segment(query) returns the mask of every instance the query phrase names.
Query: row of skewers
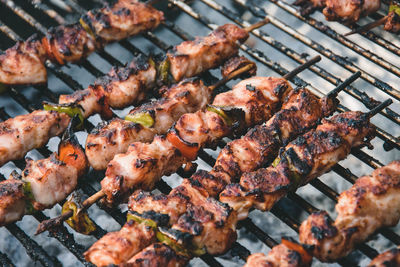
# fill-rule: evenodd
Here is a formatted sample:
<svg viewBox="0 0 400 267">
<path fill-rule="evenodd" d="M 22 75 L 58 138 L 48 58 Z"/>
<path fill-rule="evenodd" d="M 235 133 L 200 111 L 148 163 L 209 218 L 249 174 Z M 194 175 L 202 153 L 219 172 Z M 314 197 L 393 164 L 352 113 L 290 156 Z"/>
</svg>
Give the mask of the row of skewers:
<svg viewBox="0 0 400 267">
<path fill-rule="evenodd" d="M 106 5 L 102 8 L 89 11 L 80 18 L 79 22 L 71 25 L 62 25 L 49 29 L 45 36 L 34 35 L 24 42 L 20 42 L 0 55 L 0 84 L 4 85 L 27 84 L 40 84 L 47 82 L 47 73 L 45 65 L 46 60 L 62 65 L 68 62 L 77 62 L 85 58 L 93 52 L 102 49 L 106 43 L 118 41 L 137 34 L 154 29 L 164 20 L 163 13 L 147 4 L 134 0 L 118 0 Z M 328 20 L 338 20 L 352 25 L 362 17 L 375 12 L 380 8 L 381 0 L 355 1 L 345 1 L 339 2 L 332 0 L 299 0 L 294 3 L 301 6 L 301 13 L 305 16 L 317 9 L 323 9 L 323 12 Z M 188 50 L 183 46 L 170 51 L 162 62 L 164 69 L 169 71 L 176 82 L 185 77 L 192 77 L 204 71 L 211 60 L 204 58 L 207 63 L 203 62 L 199 66 L 196 52 Z M 400 31 L 400 5 L 394 0 L 390 5 L 388 15 L 378 21 L 355 30 L 359 32 L 365 31 L 379 24 L 385 24 L 384 29 L 396 33 Z M 221 50 L 220 53 L 231 54 L 231 50 Z M 246 39 L 246 35 L 241 37 Z"/>
<path fill-rule="evenodd" d="M 199 80 L 185 80 L 181 83 L 168 89 L 163 92 L 162 96 L 168 95 L 160 101 L 156 101 L 146 105 L 135 109 L 128 117 L 133 123 L 125 124 L 126 122 L 121 120 L 114 123 L 114 121 L 107 125 L 105 129 L 99 129 L 94 133 L 110 143 L 115 143 L 114 140 L 110 142 L 109 134 L 121 129 L 139 132 L 138 128 L 147 128 L 144 132 L 152 137 L 143 137 L 152 140 L 155 134 L 166 133 L 170 126 L 163 125 L 155 126 L 159 117 L 159 122 L 170 121 L 170 124 L 178 120 L 174 127 L 169 131 L 166 137 L 155 137 L 153 142 L 149 144 L 135 143 L 130 146 L 127 155 L 119 155 L 120 162 L 114 158 L 106 173 L 106 177 L 102 183 L 103 190 L 95 197 L 100 198 L 105 198 L 106 204 L 113 204 L 127 198 L 131 192 L 139 186 L 143 189 L 151 189 L 156 181 L 164 174 L 173 172 L 184 163 L 195 158 L 198 151 L 203 146 L 212 144 L 221 137 L 238 132 L 245 127 L 249 127 L 267 120 L 279 107 L 287 96 L 288 99 L 293 98 L 289 109 L 284 110 L 297 111 L 294 106 L 302 104 L 302 98 L 306 99 L 310 98 L 312 102 L 317 100 L 311 96 L 307 97 L 308 92 L 304 91 L 297 91 L 297 93 L 291 93 L 292 89 L 288 83 L 282 79 L 258 77 L 243 81 L 234 87 L 231 92 L 219 95 L 214 100 L 213 105 L 204 110 L 205 105 L 209 100 L 212 89 L 203 85 Z M 249 167 L 249 171 L 238 171 L 237 167 L 241 168 L 240 157 L 234 153 L 237 148 L 237 153 L 253 149 L 253 153 L 247 155 L 250 159 L 258 152 L 264 163 L 271 161 L 271 156 L 267 157 L 268 153 L 275 146 L 279 147 L 285 144 L 296 135 L 307 129 L 314 127 L 317 119 L 310 116 L 310 126 L 306 122 L 300 126 L 296 124 L 293 126 L 302 128 L 298 130 L 286 127 L 290 127 L 292 113 L 286 111 L 286 113 L 279 113 L 282 120 L 275 119 L 268 130 L 264 129 L 256 130 L 252 133 L 247 135 L 246 141 L 253 139 L 254 145 L 244 142 L 232 146 L 236 148 L 229 148 L 222 155 L 218 166 L 210 176 L 206 176 L 201 173 L 193 178 L 191 182 L 186 182 L 178 189 L 179 197 L 184 196 L 188 196 L 180 191 L 188 191 L 189 197 L 189 201 L 183 202 L 180 214 L 173 214 L 174 209 L 171 214 L 176 218 L 166 223 L 172 228 L 175 235 L 176 230 L 183 232 L 189 232 L 195 229 L 182 229 L 182 225 L 193 219 L 191 214 L 200 213 L 194 219 L 203 223 L 202 219 L 204 206 L 215 212 L 214 216 L 227 221 L 231 228 L 227 231 L 231 236 L 221 236 L 225 240 L 231 239 L 235 232 L 234 227 L 237 221 L 231 213 L 237 213 L 238 218 L 243 218 L 247 216 L 248 209 L 257 205 L 263 207 L 262 203 L 248 203 L 243 207 L 239 199 L 248 191 L 256 190 L 258 185 L 248 185 L 246 181 L 243 183 L 247 186 L 234 184 L 227 186 L 227 193 L 221 193 L 221 199 L 226 198 L 226 203 L 233 203 L 240 206 L 237 210 L 233 208 L 234 212 L 228 212 L 228 215 L 220 215 L 228 210 L 226 206 L 221 208 L 217 202 L 212 200 L 208 201 L 204 201 L 204 194 L 213 197 L 218 197 L 218 192 L 223 190 L 217 186 L 224 187 L 234 181 L 234 177 L 239 178 L 242 173 L 250 172 L 254 167 Z M 87 162 L 83 154 L 83 150 L 77 144 L 72 136 L 72 126 L 76 125 L 76 122 L 71 124 L 60 145 L 59 153 L 41 162 L 32 162 L 23 173 L 23 182 L 15 178 L 19 175 L 13 174 L 13 179 L 4 183 L 6 187 L 5 202 L 6 206 L 1 207 L 11 207 L 9 202 L 16 201 L 18 210 L 6 210 L 4 217 L 8 218 L 4 223 L 16 220 L 29 209 L 42 209 L 50 206 L 45 201 L 35 197 L 35 194 L 28 194 L 25 192 L 36 192 L 36 196 L 43 195 L 47 195 L 41 182 L 67 179 L 76 181 L 79 176 L 84 172 L 87 167 Z M 87 108 L 77 112 L 72 112 L 72 115 L 78 114 L 78 117 L 87 117 L 94 113 L 85 113 L 81 111 L 94 110 L 96 109 L 89 109 L 94 105 L 98 107 L 96 112 L 99 113 L 104 109 L 108 109 L 107 105 L 98 105 L 106 99 L 105 104 L 109 101 L 110 96 L 104 93 L 111 90 L 92 88 L 99 87 L 100 82 L 94 86 L 87 89 L 85 93 L 81 93 L 76 94 L 72 97 L 65 97 L 76 105 L 77 101 L 82 101 L 76 106 L 82 107 L 85 103 Z M 177 258 L 182 262 L 194 251 L 185 252 L 182 253 L 181 249 L 183 245 L 179 244 L 180 240 L 170 234 L 170 230 L 162 231 L 156 230 L 153 226 L 153 234 L 161 236 L 165 243 L 178 250 Z M 182 114 L 201 109 L 198 112 L 177 117 L 177 118 L 166 119 L 165 116 L 171 116 L 171 112 L 164 112 L 173 109 L 165 108 L 165 103 L 171 101 L 176 98 L 179 94 L 183 95 L 186 102 L 193 106 L 200 105 L 192 111 L 182 105 L 177 107 L 175 106 L 183 101 L 170 102 L 169 105 L 174 107 L 177 111 L 181 110 Z M 233 25 L 228 26 L 219 29 L 209 36 L 204 43 L 200 42 L 199 51 L 205 51 L 207 41 L 218 39 L 224 34 L 229 35 L 234 32 L 241 36 L 245 35 L 243 30 Z M 154 210 L 141 210 L 142 206 L 138 208 L 144 215 L 132 208 L 132 212 L 131 219 L 128 223 L 135 232 L 137 227 L 132 227 L 135 223 L 132 221 L 139 221 L 142 228 L 149 230 L 147 223 L 153 224 L 153 218 L 149 219 L 146 217 L 148 213 L 152 214 Z M 317 118 L 321 118 L 331 113 L 335 105 L 333 99 L 336 93 L 334 93 L 324 100 L 316 113 Z M 165 256 L 165 251 L 169 251 L 173 254 L 175 250 L 171 251 L 170 247 L 159 244 L 155 244 L 146 250 L 145 255 L 149 261 L 154 255 Z M 65 198 L 65 192 L 72 190 L 68 188 L 55 187 L 51 190 L 55 193 L 64 191 L 61 198 L 56 196 L 52 196 L 50 202 L 54 204 Z M 153 76 L 158 76 L 161 71 L 156 69 L 152 63 L 149 61 L 144 64 L 138 64 L 147 66 L 141 70 L 147 71 L 153 67 L 151 72 Z M 204 252 L 204 247 L 207 252 L 212 253 L 222 253 L 217 250 L 213 252 L 212 247 L 205 245 L 198 249 L 198 244 L 190 244 L 189 248 L 193 245 L 200 254 Z M 107 142 L 101 141 L 97 143 L 91 139 L 91 142 L 87 142 L 86 151 L 90 148 L 97 147 L 101 147 Z M 227 51 L 227 37 L 223 36 L 219 50 L 211 50 L 216 54 L 222 50 Z M 71 114 L 72 107 L 66 106 L 48 104 L 49 109 L 54 109 L 59 111 L 63 108 L 68 109 Z M 258 141 L 256 138 L 262 135 L 267 139 L 267 133 L 273 132 L 272 138 L 278 136 L 276 140 L 270 140 Z M 40 170 L 45 170 L 47 168 L 57 171 L 47 177 L 47 170 L 45 179 L 41 178 L 44 172 L 37 172 Z M 204 234 L 214 236 L 212 219 L 207 222 L 211 230 L 204 231 Z M 141 164 L 136 164 L 133 168 L 130 166 L 124 170 L 125 164 L 135 160 Z M 193 66 L 193 62 L 199 63 L 202 54 L 200 52 L 197 57 L 194 57 L 192 63 L 186 66 Z M 119 151 L 111 152 L 109 159 L 104 160 L 105 164 L 113 158 L 112 156 L 122 152 Z M 65 116 L 63 126 L 65 128 L 71 120 L 69 116 Z M 236 46 L 236 42 L 244 39 L 237 38 L 229 43 L 232 47 Z M 126 140 L 121 144 L 128 149 L 126 145 L 133 142 L 130 140 Z M 262 144 L 259 151 L 254 151 L 255 148 L 254 144 Z M 139 137 L 142 138 L 142 134 L 137 134 L 133 141 L 140 141 Z M 278 169 L 280 165 L 285 171 L 289 166 L 277 163 Z M 142 192 L 146 197 L 145 199 L 158 199 L 158 197 L 146 196 L 146 193 Z M 198 42 L 188 43 L 185 42 L 187 46 L 181 49 L 185 49 Z M 254 195 L 245 200 L 248 202 L 257 195 L 257 193 L 251 193 Z M 84 99 L 88 95 L 92 95 L 91 100 L 87 101 Z M 195 206 L 199 207 L 204 203 L 203 210 L 197 210 Z M 115 69 L 115 77 L 122 77 Z M 157 129 L 148 134 L 150 127 Z M 204 240 L 204 235 L 199 241 L 200 246 Z M 216 63 L 210 64 L 208 60 L 205 64 L 211 65 L 215 67 Z M 310 102 L 304 100 L 305 106 L 309 106 Z M 222 57 L 220 63 L 230 56 Z M 292 129 L 294 133 L 284 131 L 284 130 Z M 60 166 L 69 167 L 61 171 Z M 183 222 L 179 223 L 180 217 L 184 217 Z M 199 90 L 205 91 L 205 94 L 199 94 Z M 287 157 L 291 157 L 292 152 L 288 152 Z M 245 158 L 243 165 L 249 164 Z M 204 184 L 208 185 L 202 189 L 200 185 Z M 54 115 L 61 114 L 54 112 L 48 112 Z M 289 124 L 280 125 L 278 121 Z M 10 213 L 15 218 L 9 219 Z M 194 100 L 194 96 L 198 97 L 197 102 Z M 288 158 L 283 160 L 287 165 Z M 32 190 L 32 186 L 39 189 L 37 190 Z M 156 113 L 161 109 L 164 113 Z M 257 163 L 258 167 L 262 166 L 262 163 Z M 65 175 L 63 179 L 56 178 Z M 71 182 L 70 188 L 75 188 Z M 164 213 L 161 208 L 158 213 Z M 224 246 L 229 248 L 229 242 Z M 20 196 L 13 199 L 13 195 Z M 231 54 L 237 54 L 237 47 L 235 52 Z M 99 96 L 99 91 L 104 94 Z M 204 67 L 200 72 L 208 68 Z M 190 91 L 191 88 L 198 91 Z M 134 175 L 129 174 L 133 170 Z M 149 207 L 153 208 L 156 206 L 150 205 Z M 90 257 L 90 251 L 86 254 Z M 104 83 L 100 86 L 106 87 Z M 126 126 L 124 128 L 119 126 L 120 125 Z M 136 171 L 143 168 L 143 171 Z M 250 178 L 257 181 L 257 178 Z M 182 73 L 187 73 L 182 69 Z M 299 118 L 303 118 L 303 113 Z M 156 227 L 160 223 L 156 222 Z M 20 130 L 25 128 L 18 127 Z M 112 126 L 117 123 L 118 126 Z M 154 261 L 158 258 L 152 258 Z M 133 262 L 137 261 L 136 257 Z M 210 50 L 206 51 L 210 54 Z M 58 126 L 54 128 L 62 128 Z M 362 134 L 358 138 L 362 138 Z M 181 197 L 178 201 L 182 201 Z M 111 81 L 116 81 L 110 78 Z M 174 245 L 174 242 L 179 243 Z M 135 198 L 131 196 L 130 199 Z"/>
</svg>

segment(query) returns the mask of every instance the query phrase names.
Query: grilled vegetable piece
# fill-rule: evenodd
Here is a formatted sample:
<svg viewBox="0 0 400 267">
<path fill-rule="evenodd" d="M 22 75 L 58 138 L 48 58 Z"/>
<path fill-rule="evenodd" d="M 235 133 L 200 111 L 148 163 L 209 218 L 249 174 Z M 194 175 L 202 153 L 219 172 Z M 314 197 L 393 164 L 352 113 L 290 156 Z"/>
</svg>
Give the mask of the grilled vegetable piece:
<svg viewBox="0 0 400 267">
<path fill-rule="evenodd" d="M 125 267 L 135 267 L 156 266 L 175 267 L 184 266 L 188 263 L 189 259 L 183 256 L 178 254 L 172 249 L 168 246 L 164 244 L 160 243 L 154 243 L 143 250 L 130 259 L 129 261 L 121 265 Z"/>
<path fill-rule="evenodd" d="M 113 264 L 118 265 L 125 262 L 137 253 L 152 243 L 156 241 L 155 237 L 155 233 L 153 229 L 143 224 L 138 223 L 133 220 L 129 220 L 122 228 L 120 231 L 108 233 L 95 243 L 84 255 L 86 260 L 93 263 L 97 266 L 108 266 Z"/>
<path fill-rule="evenodd" d="M 249 256 L 246 263 L 244 267 L 300 267 L 304 267 L 311 266 L 312 256 L 300 245 L 294 242 L 284 239 L 282 239 L 282 243 L 273 247 L 271 251 L 266 256 L 262 253 L 256 253 Z"/>
<path fill-rule="evenodd" d="M 62 207 L 62 214 L 72 210 L 73 214 L 72 217 L 68 218 L 65 222 L 78 232 L 84 234 L 88 235 L 96 230 L 96 226 L 93 221 L 89 218 L 88 214 L 84 212 L 80 212 L 82 208 L 81 201 L 81 196 L 77 192 L 73 192 L 68 198 L 65 202 Z"/>
<path fill-rule="evenodd" d="M 30 150 L 41 147 L 46 144 L 51 137 L 61 134 L 66 129 L 68 124 L 70 121 L 70 117 L 63 113 L 52 111 L 37 110 L 29 114 L 17 116 L 0 123 L 0 166 L 1 166 L 11 160 L 20 159 Z"/>
<path fill-rule="evenodd" d="M 341 21 L 347 24 L 352 24 L 358 21 L 362 17 L 366 16 L 373 13 L 379 9 L 380 5 L 380 0 L 367 0 L 363 1 L 343 0 L 338 1 L 336 0 L 298 0 L 293 4 L 300 6 L 302 15 L 306 15 L 310 13 L 316 9 L 323 9 L 323 13 L 326 19 L 332 21 Z"/>
<path fill-rule="evenodd" d="M 386 166 L 375 170 L 371 175 L 360 177 L 351 188 L 340 194 L 336 208 L 338 215 L 335 221 L 331 220 L 327 212 L 323 211 L 311 214 L 307 220 L 303 222 L 300 228 L 300 241 L 305 244 L 310 245 L 314 245 L 313 255 L 322 261 L 332 261 L 344 257 L 354 249 L 356 245 L 364 241 L 379 228 L 393 226 L 397 224 L 400 218 L 400 200 L 399 196 L 400 186 L 400 161 L 394 161 Z"/>
<path fill-rule="evenodd" d="M 164 19 L 163 13 L 154 8 L 150 5 L 134 0 L 115 0 L 108 3 L 102 8 L 94 10 L 90 10 L 86 15 L 82 16 L 82 21 L 89 26 L 94 35 L 102 42 L 108 43 L 124 39 L 130 36 L 136 35 L 142 32 L 151 30 L 157 27 Z"/>
<path fill-rule="evenodd" d="M 400 247 L 396 247 L 389 250 L 383 253 L 382 253 L 373 259 L 368 266 L 369 267 L 380 267 L 395 266 L 399 266 L 400 264 Z"/>
<path fill-rule="evenodd" d="M 212 69 L 222 64 L 227 59 L 237 54 L 239 49 L 239 43 L 245 41 L 249 36 L 248 32 L 244 29 L 232 24 L 226 24 L 219 27 L 205 37 L 196 37 L 196 39 L 192 41 L 186 41 L 176 46 L 166 54 L 170 65 L 170 72 L 175 81 L 179 81 L 186 77 L 193 77 L 207 70 Z"/>
</svg>

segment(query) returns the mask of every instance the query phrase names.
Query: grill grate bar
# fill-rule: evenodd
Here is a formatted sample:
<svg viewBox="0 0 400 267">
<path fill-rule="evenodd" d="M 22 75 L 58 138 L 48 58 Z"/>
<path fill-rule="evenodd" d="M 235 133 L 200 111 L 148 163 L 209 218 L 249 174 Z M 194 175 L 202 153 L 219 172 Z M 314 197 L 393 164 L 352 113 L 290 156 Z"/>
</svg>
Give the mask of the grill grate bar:
<svg viewBox="0 0 400 267">
<path fill-rule="evenodd" d="M 268 14 L 263 10 L 261 8 L 249 5 L 245 0 L 235 0 L 235 2 L 241 4 L 248 9 L 257 17 L 263 18 L 267 17 L 273 25 L 282 30 L 294 38 L 323 55 L 335 62 L 337 64 L 354 73 L 355 72 L 359 71 L 362 73 L 361 77 L 368 82 L 398 100 L 400 100 L 400 92 L 388 84 L 374 77 L 349 61 L 345 58 L 338 55 L 334 53 L 330 50 L 325 48 L 321 45 L 317 43 L 293 29 L 281 21 L 274 17 Z"/>
<path fill-rule="evenodd" d="M 256 31 L 253 31 L 253 34 L 259 38 L 288 56 L 302 65 L 306 61 L 304 57 L 298 53 L 282 44 L 282 43 L 274 39 L 264 32 L 260 30 Z M 212 0 L 201 0 L 201 1 L 243 27 L 250 25 L 250 24 L 241 19 L 239 15 L 228 9 L 218 4 Z M 364 104 L 367 108 L 371 109 L 376 106 L 365 93 L 360 91 L 356 88 L 349 84 L 344 90 L 345 92 Z M 340 84 L 342 80 L 326 71 L 316 65 L 312 65 L 308 69 L 326 80 L 336 86 Z M 393 111 L 388 108 L 388 112 L 382 110 L 381 114 L 387 118 L 400 125 L 400 115 Z"/>
<path fill-rule="evenodd" d="M 276 72 L 282 75 L 286 74 L 288 71 L 283 68 L 277 63 L 273 62 L 269 59 L 260 51 L 252 49 L 245 45 L 241 45 L 241 49 Z M 217 26 L 207 21 L 209 20 L 197 13 L 190 7 L 184 3 L 178 0 L 168 0 L 172 3 L 177 6 L 183 11 L 189 15 L 202 23 L 213 30 Z M 382 129 L 377 128 L 377 136 L 385 141 L 389 140 L 393 145 L 400 149 L 400 140 L 394 137 Z M 315 93 L 320 96 L 323 94 L 320 91 L 308 83 L 298 77 L 294 77 L 296 78 L 292 81 L 298 86 L 303 86 L 303 87 L 307 86 Z M 344 110 L 348 110 L 346 107 Z M 340 112 L 342 110 L 339 108 Z M 342 108 L 344 107 L 340 105 Z"/>
<path fill-rule="evenodd" d="M 33 240 L 23 231 L 14 223 L 13 223 L 6 226 L 5 226 L 8 231 L 19 240 L 26 250 L 27 254 L 35 261 L 39 261 L 45 266 L 61 266 L 61 263 L 54 257 L 48 255 L 46 251 Z"/>
<path fill-rule="evenodd" d="M 2 266 L 13 267 L 15 266 L 7 256 L 7 255 L 1 252 L 0 253 L 0 265 Z"/>
</svg>

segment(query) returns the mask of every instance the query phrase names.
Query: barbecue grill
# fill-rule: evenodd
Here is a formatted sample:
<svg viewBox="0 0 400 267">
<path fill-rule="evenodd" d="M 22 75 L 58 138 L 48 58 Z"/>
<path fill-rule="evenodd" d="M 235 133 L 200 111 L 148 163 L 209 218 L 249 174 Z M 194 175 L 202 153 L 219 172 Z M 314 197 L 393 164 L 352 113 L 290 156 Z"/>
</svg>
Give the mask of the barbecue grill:
<svg viewBox="0 0 400 267">
<path fill-rule="evenodd" d="M 279 242 L 281 236 L 290 236 L 296 239 L 299 226 L 308 214 L 318 209 L 325 209 L 332 212 L 339 193 L 349 187 L 357 178 L 400 157 L 400 105 L 400 91 L 397 85 L 400 80 L 400 44 L 396 36 L 386 33 L 379 29 L 360 35 L 343 37 L 350 29 L 336 22 L 326 22 L 319 11 L 307 18 L 301 17 L 297 9 L 287 2 L 279 0 L 207 0 L 191 1 L 169 0 L 155 3 L 156 7 L 165 12 L 166 20 L 157 30 L 110 45 L 79 63 L 60 67 L 48 62 L 49 78 L 48 85 L 19 88 L 12 87 L 0 97 L 0 119 L 2 120 L 40 108 L 42 100 L 57 102 L 57 95 L 82 89 L 95 79 L 108 71 L 112 65 L 123 65 L 136 53 L 165 52 L 170 46 L 198 35 L 204 35 L 221 24 L 233 22 L 245 27 L 266 17 L 271 21 L 268 25 L 252 32 L 251 40 L 241 46 L 241 53 L 257 62 L 258 75 L 266 76 L 283 75 L 312 56 L 320 54 L 323 58 L 321 62 L 298 75 L 292 82 L 297 86 L 305 86 L 320 97 L 353 73 L 360 70 L 362 78 L 347 87 L 341 95 L 341 104 L 337 111 L 373 109 L 378 102 L 390 97 L 395 102 L 371 120 L 379 127 L 373 150 L 354 149 L 348 159 L 335 166 L 332 171 L 280 201 L 269 213 L 253 211 L 248 218 L 239 224 L 239 238 L 231 250 L 225 255 L 218 257 L 205 255 L 190 262 L 193 266 L 222 266 L 227 264 L 241 266 L 250 253 L 267 251 Z M 33 235 L 37 223 L 61 213 L 59 205 L 50 210 L 39 212 L 32 216 L 25 216 L 23 220 L 0 229 L 0 263 L 6 266 L 23 265 L 49 266 L 64 265 L 92 265 L 84 260 L 83 253 L 89 245 L 109 231 L 115 230 L 126 221 L 123 205 L 121 210 L 95 207 L 90 210 L 90 217 L 98 224 L 97 231 L 90 237 L 78 234 L 64 227 L 48 234 Z M 0 49 L 5 50 L 18 40 L 25 39 L 35 32 L 42 33 L 48 28 L 62 23 L 75 22 L 84 11 L 103 5 L 103 0 L 31 0 L 0 0 Z M 371 259 L 389 247 L 400 244 L 400 229 L 382 229 L 372 240 L 359 246 L 358 250 L 334 264 L 346 266 L 364 265 Z M 97 191 L 103 173 L 92 171 L 80 181 L 79 188 L 85 195 L 91 195 Z M 220 149 L 228 140 L 220 141 L 217 151 L 207 149 L 200 151 L 198 163 L 199 167 L 209 169 L 214 163 Z M 162 179 L 157 185 L 157 190 L 167 193 L 185 177 L 184 171 Z M 53 138 L 46 147 L 30 152 L 29 156 L 36 158 L 46 157 L 56 149 L 57 138 Z M 24 169 L 24 161 L 11 162 L 0 168 L 0 179 L 5 179 L 14 168 Z M 361 20 L 360 25 L 381 18 L 388 7 L 384 4 L 379 12 Z M 97 114 L 85 123 L 86 130 L 90 131 L 100 120 Z M 220 78 L 220 73 L 213 71 L 204 75 L 207 79 Z M 115 111 L 115 116 L 124 116 L 129 108 L 121 111 Z M 78 133 L 82 145 L 86 137 L 85 133 Z M 314 265 L 321 264 L 315 258 Z"/>
</svg>

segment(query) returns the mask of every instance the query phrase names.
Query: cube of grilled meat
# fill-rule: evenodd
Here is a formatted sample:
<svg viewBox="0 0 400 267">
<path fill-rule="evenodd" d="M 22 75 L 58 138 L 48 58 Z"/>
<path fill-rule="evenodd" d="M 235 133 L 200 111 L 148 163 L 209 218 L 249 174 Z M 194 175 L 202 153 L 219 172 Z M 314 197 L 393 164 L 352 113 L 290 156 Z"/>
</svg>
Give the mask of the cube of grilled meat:
<svg viewBox="0 0 400 267">
<path fill-rule="evenodd" d="M 299 134 L 316 125 L 319 119 L 330 114 L 336 106 L 336 100 L 329 98 L 324 98 L 319 101 L 315 95 L 305 89 L 301 89 L 290 92 L 282 105 L 282 109 L 263 125 L 255 127 L 240 139 L 235 140 L 226 145 L 220 153 L 213 168 L 210 173 L 200 172 L 192 177 L 192 179 L 199 181 L 211 196 L 216 196 L 224 189 L 226 185 L 236 181 L 240 177 L 242 173 L 253 171 L 274 159 L 278 152 L 278 148 L 285 144 Z"/>
<path fill-rule="evenodd" d="M 233 184 L 228 186 L 220 195 L 221 201 L 227 203 L 232 207 L 239 212 L 239 218 L 246 218 L 250 208 L 254 207 L 261 210 L 269 210 L 283 196 L 289 191 L 306 184 L 313 179 L 330 170 L 331 167 L 339 161 L 345 158 L 353 147 L 357 147 L 366 143 L 373 137 L 375 128 L 370 123 L 368 117 L 360 112 L 347 112 L 336 115 L 328 120 L 323 120 L 323 123 L 316 128 L 299 137 L 287 145 L 285 149 L 276 160 L 273 166 L 244 174 L 240 179 L 240 184 Z"/>
<path fill-rule="evenodd" d="M 388 13 L 386 21 L 384 25 L 384 30 L 394 33 L 396 33 L 396 34 L 400 32 L 400 16 L 394 11 L 392 11 Z"/>
<path fill-rule="evenodd" d="M 122 200 L 139 187 L 145 190 L 153 189 L 154 185 L 163 174 L 171 174 L 186 161 L 179 151 L 168 142 L 164 137 L 156 136 L 151 144 L 146 144 L 138 142 L 132 143 L 126 153 L 116 155 L 112 161 L 108 165 L 105 178 L 101 182 L 102 190 L 107 196 L 106 202 L 111 205 L 117 199 Z M 172 157 L 174 160 L 170 160 Z"/>
<path fill-rule="evenodd" d="M 133 220 L 129 220 L 119 231 L 108 233 L 93 244 L 84 254 L 86 260 L 98 266 L 108 266 L 113 264 L 117 265 L 126 262 L 133 256 L 152 243 L 156 241 L 155 231 L 150 227 L 142 223 L 138 223 Z"/>
<path fill-rule="evenodd" d="M 83 22 L 90 27 L 96 37 L 98 37 L 101 41 L 106 43 L 116 41 L 156 28 L 164 19 L 163 13 L 159 11 L 151 6 L 136 0 L 114 0 L 107 4 L 102 8 L 96 10 L 92 10 L 82 17 Z"/>
<path fill-rule="evenodd" d="M 37 35 L 34 35 L 24 42 L 18 42 L 12 47 L 6 50 L 4 53 L 0 54 L 0 83 L 7 84 L 35 84 L 46 83 L 47 79 L 47 72 L 43 62 L 46 60 L 46 52 Z"/>
<path fill-rule="evenodd" d="M 39 148 L 46 144 L 51 137 L 61 134 L 66 129 L 68 124 L 70 121 L 70 117 L 65 114 L 52 111 L 37 110 L 29 114 L 17 116 L 0 123 L 0 166 L 1 166 L 11 160 L 21 159 L 27 152 L 35 148 Z"/>
<path fill-rule="evenodd" d="M 27 165 L 23 173 L 22 180 L 29 183 L 30 185 L 34 200 L 32 201 L 34 209 L 41 210 L 52 207 L 55 204 L 66 198 L 75 188 L 77 184 L 78 175 L 78 171 L 74 166 L 70 166 L 61 161 L 57 158 L 56 154 L 52 154 L 49 158 L 35 161 L 27 157 Z"/>
<path fill-rule="evenodd" d="M 244 267 L 304 267 L 311 266 L 311 261 L 306 261 L 302 256 L 302 251 L 299 251 L 292 247 L 289 247 L 282 243 L 273 247 L 271 251 L 266 255 L 262 253 L 256 253 L 249 256 Z"/>
<path fill-rule="evenodd" d="M 92 167 L 98 170 L 106 169 L 107 165 L 117 154 L 126 152 L 130 144 L 134 142 L 151 142 L 156 134 L 165 134 L 170 127 L 178 120 L 180 116 L 186 113 L 195 111 L 205 107 L 210 100 L 211 96 L 211 90 L 199 79 L 187 79 L 171 87 L 163 93 L 163 98 L 144 104 L 137 108 L 134 108 L 130 113 L 131 116 L 144 114 L 149 115 L 154 122 L 152 126 L 148 127 L 119 119 L 115 119 L 108 124 L 103 124 L 98 127 L 87 137 L 86 150 L 87 156 Z"/>
<path fill-rule="evenodd" d="M 67 62 L 77 62 L 86 57 L 93 52 L 96 48 L 100 48 L 100 45 L 96 43 L 95 39 L 83 28 L 81 24 L 74 24 L 70 25 L 62 25 L 55 27 L 49 29 L 45 36 L 46 39 L 42 41 L 44 48 L 46 49 L 47 55 L 51 60 L 60 64 L 64 64 Z"/>
<path fill-rule="evenodd" d="M 116 118 L 108 122 L 104 122 L 95 127 L 87 137 L 86 142 L 86 152 L 90 165 L 96 170 L 105 170 L 108 164 L 117 154 L 124 153 L 128 150 L 130 144 L 134 142 L 148 142 L 152 140 L 155 135 L 153 128 L 145 127 L 139 124 L 117 118 Z"/>
<path fill-rule="evenodd" d="M 256 75 L 257 69 L 256 63 L 247 58 L 243 56 L 234 56 L 236 57 L 229 58 L 224 64 L 221 69 L 221 74 L 224 78 L 228 76 L 235 71 L 239 69 L 248 65 L 253 65 L 254 67 L 253 69 L 248 72 L 247 72 L 240 76 L 240 77 L 244 79 Z"/>
<path fill-rule="evenodd" d="M 226 24 L 219 27 L 205 37 L 196 37 L 196 39 L 192 41 L 186 41 L 176 46 L 166 54 L 170 64 L 170 72 L 175 80 L 179 81 L 185 77 L 193 77 L 207 70 L 212 69 L 220 65 L 229 58 L 237 54 L 239 49 L 239 42 L 244 42 L 249 36 L 246 30 L 232 24 Z"/>
<path fill-rule="evenodd" d="M 15 221 L 19 220 L 25 214 L 26 204 L 26 199 L 24 189 L 24 183 L 20 180 L 10 177 L 10 179 L 0 182 L 0 226 L 2 226 Z"/>
<path fill-rule="evenodd" d="M 190 205 L 187 210 L 168 231 L 169 233 L 175 237 L 177 242 L 181 242 L 186 247 L 192 247 L 196 249 L 205 249 L 206 252 L 213 255 L 217 255 L 225 253 L 231 247 L 237 236 L 236 231 L 237 217 L 236 213 L 229 206 L 222 203 L 213 198 L 204 198 L 200 205 Z M 186 241 L 185 237 L 189 237 Z"/>
<path fill-rule="evenodd" d="M 382 253 L 373 259 L 368 266 L 369 267 L 381 267 L 396 266 L 400 266 L 400 248 L 399 246 L 391 249 L 383 253 Z"/>
<path fill-rule="evenodd" d="M 168 246 L 164 244 L 160 243 L 156 243 L 149 246 L 139 253 L 133 257 L 127 262 L 120 266 L 127 267 L 141 267 L 154 266 L 173 267 L 177 267 L 184 266 L 188 263 L 189 259 L 183 256 L 178 254 L 172 249 Z"/>
<path fill-rule="evenodd" d="M 396 225 L 400 218 L 400 161 L 394 161 L 386 166 L 375 170 L 371 175 L 360 177 L 351 188 L 345 191 L 340 195 L 336 208 L 338 215 L 335 221 L 331 220 L 328 214 L 324 211 L 313 213 L 307 220 L 303 222 L 300 228 L 300 241 L 305 244 L 314 246 L 313 255 L 322 261 L 334 261 L 347 255 L 354 249 L 356 245 L 364 241 L 377 230 L 382 227 L 388 227 Z"/>
<path fill-rule="evenodd" d="M 148 60 L 143 56 L 136 56 L 128 66 L 114 68 L 106 75 L 100 78 L 86 89 L 77 91 L 69 95 L 61 95 L 59 98 L 59 104 L 73 104 L 78 106 L 82 109 L 82 113 L 85 119 L 86 118 L 94 114 L 99 113 L 104 117 L 108 118 L 111 114 L 109 107 L 119 109 L 139 102 L 145 98 L 146 92 L 154 86 L 156 78 L 156 72 L 155 67 L 148 63 Z"/>
<path fill-rule="evenodd" d="M 311 13 L 314 9 L 318 9 L 323 8 L 323 13 L 326 19 L 332 21 L 341 21 L 347 24 L 352 24 L 358 21 L 361 17 L 366 16 L 375 12 L 379 9 L 380 5 L 380 0 L 367 0 L 363 1 L 359 0 L 298 0 L 293 4 L 301 6 L 301 12 L 303 16 Z"/>
</svg>

